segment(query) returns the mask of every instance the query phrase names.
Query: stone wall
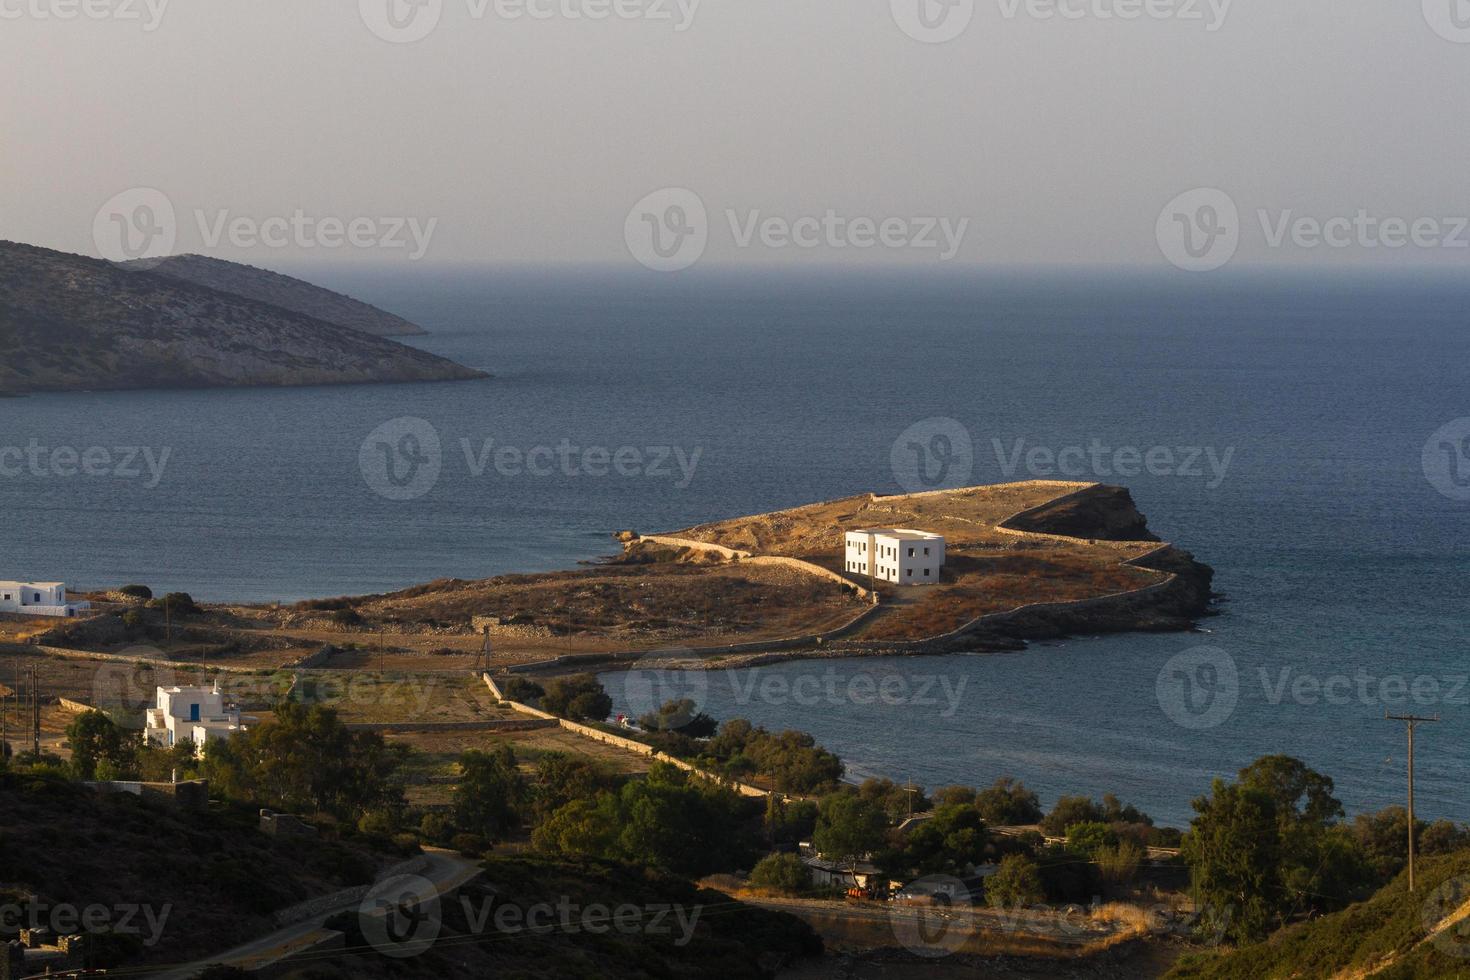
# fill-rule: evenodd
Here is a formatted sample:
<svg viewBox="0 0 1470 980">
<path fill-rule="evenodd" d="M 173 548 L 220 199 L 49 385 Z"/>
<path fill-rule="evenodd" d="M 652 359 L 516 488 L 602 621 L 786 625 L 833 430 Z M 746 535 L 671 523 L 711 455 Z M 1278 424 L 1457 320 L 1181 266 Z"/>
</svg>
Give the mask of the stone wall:
<svg viewBox="0 0 1470 980">
<path fill-rule="evenodd" d="M 748 784 L 727 781 L 716 775 L 701 769 L 686 761 L 670 755 L 642 742 L 610 733 L 595 727 L 574 722 L 524 704 L 505 700 L 502 691 L 487 672 L 483 677 L 492 695 L 519 712 L 557 724 L 562 728 L 577 735 L 676 766 L 681 769 L 730 787 L 741 795 L 754 798 L 763 798 L 771 794 L 767 790 Z"/>
</svg>

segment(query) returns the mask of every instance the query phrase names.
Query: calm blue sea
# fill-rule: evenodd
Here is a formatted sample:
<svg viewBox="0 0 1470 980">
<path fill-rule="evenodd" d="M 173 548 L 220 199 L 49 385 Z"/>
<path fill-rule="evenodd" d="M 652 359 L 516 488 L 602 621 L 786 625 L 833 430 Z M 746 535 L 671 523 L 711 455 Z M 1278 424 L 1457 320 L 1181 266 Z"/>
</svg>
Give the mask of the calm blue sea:
<svg viewBox="0 0 1470 980">
<path fill-rule="evenodd" d="M 1420 811 L 1470 820 L 1466 741 L 1470 506 L 1452 468 L 1426 477 L 1423 455 L 1470 448 L 1447 424 L 1470 414 L 1470 284 L 1451 278 L 1313 276 L 893 275 L 566 272 L 294 269 L 413 318 L 434 331 L 421 346 L 496 374 L 486 382 L 276 390 L 66 394 L 0 401 L 0 449 L 45 449 L 39 472 L 0 454 L 0 577 L 60 578 L 85 587 L 137 581 L 210 599 L 272 600 L 385 590 L 439 577 L 560 568 L 608 552 L 614 528 L 662 529 L 871 489 L 893 493 L 914 482 L 912 441 L 934 451 L 927 474 L 985 482 L 1049 475 L 1048 453 L 1076 464 L 1101 445 L 1102 468 L 1087 458 L 1080 476 L 1127 483 L 1154 529 L 1216 567 L 1225 602 L 1202 634 L 1078 638 L 1016 654 L 845 663 L 784 665 L 751 677 L 710 677 L 709 711 L 809 729 L 853 769 L 931 785 L 1016 774 L 1044 794 L 1112 791 L 1175 823 L 1211 781 L 1270 751 L 1293 752 L 1333 776 L 1350 810 L 1381 807 L 1403 796 L 1403 727 L 1383 721 L 1385 708 L 1444 716 L 1420 733 Z M 1235 707 L 1212 728 L 1181 726 L 1159 704 L 1160 669 L 1202 643 L 1226 654 L 1237 672 Z M 1154 471 L 1121 477 L 1110 471 L 1116 448 L 1156 452 Z M 866 703 L 860 674 L 894 677 L 910 694 Z M 781 683 L 804 677 L 840 694 L 795 704 Z M 77 472 L 57 447 L 91 455 L 93 475 Z M 401 487 L 385 480 L 383 452 L 392 453 Z M 118 465 L 137 448 L 139 476 Z"/>
</svg>

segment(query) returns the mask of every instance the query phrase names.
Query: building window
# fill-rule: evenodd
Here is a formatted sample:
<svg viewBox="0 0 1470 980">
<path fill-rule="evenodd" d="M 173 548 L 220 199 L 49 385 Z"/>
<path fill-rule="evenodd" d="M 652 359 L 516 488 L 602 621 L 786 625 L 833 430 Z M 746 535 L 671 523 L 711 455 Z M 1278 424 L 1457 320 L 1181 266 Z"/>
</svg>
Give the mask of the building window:
<svg viewBox="0 0 1470 980">
<path fill-rule="evenodd" d="M 930 570 L 927 566 L 923 571 L 924 571 L 924 576 L 929 578 L 930 574 Z"/>
<path fill-rule="evenodd" d="M 930 551 L 929 547 L 923 547 L 923 556 L 930 556 Z"/>
<path fill-rule="evenodd" d="M 908 570 L 907 568 L 907 575 L 908 577 L 912 577 L 913 573 L 913 569 L 909 568 Z"/>
<path fill-rule="evenodd" d="M 908 557 L 915 557 L 915 550 L 913 547 L 909 547 L 907 550 Z"/>
</svg>

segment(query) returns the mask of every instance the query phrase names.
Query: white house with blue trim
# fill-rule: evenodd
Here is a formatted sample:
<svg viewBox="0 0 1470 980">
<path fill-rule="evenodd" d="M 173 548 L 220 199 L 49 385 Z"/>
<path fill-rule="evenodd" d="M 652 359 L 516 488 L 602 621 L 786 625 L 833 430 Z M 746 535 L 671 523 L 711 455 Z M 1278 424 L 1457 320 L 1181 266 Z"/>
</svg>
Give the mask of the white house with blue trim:
<svg viewBox="0 0 1470 980">
<path fill-rule="evenodd" d="M 157 687 L 156 692 L 156 707 L 147 709 L 144 736 L 149 743 L 167 747 L 183 740 L 192 740 L 201 755 L 209 741 L 230 737 L 243 729 L 238 708 L 226 704 L 217 684 L 212 687 Z"/>
<path fill-rule="evenodd" d="M 65 584 L 60 582 L 35 583 L 12 581 L 0 581 L 0 613 L 53 617 L 71 618 L 90 608 L 90 603 L 84 601 L 72 603 L 67 602 Z"/>
</svg>

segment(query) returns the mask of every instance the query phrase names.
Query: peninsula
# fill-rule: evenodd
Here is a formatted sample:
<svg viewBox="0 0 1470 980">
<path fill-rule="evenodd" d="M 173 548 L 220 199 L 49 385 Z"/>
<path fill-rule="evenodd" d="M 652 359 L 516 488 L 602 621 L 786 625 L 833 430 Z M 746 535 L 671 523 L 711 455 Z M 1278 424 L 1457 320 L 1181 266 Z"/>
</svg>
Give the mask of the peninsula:
<svg viewBox="0 0 1470 980">
<path fill-rule="evenodd" d="M 1212 570 L 1187 552 L 1156 539 L 1125 488 L 1098 484 L 1034 481 L 903 496 L 867 494 L 658 534 L 619 532 L 622 553 L 578 570 L 475 580 L 446 579 L 387 594 L 312 600 L 286 606 L 210 605 L 172 626 L 170 657 L 252 669 L 303 663 L 350 669 L 354 664 L 407 669 L 488 666 L 547 672 L 635 662 L 655 651 L 681 662 L 742 666 L 782 659 L 1018 649 L 1031 639 L 1104 632 L 1186 630 L 1210 610 Z M 948 553 L 936 585 L 908 587 L 849 572 L 844 563 L 845 532 L 878 525 L 922 528 L 946 538 Z M 124 601 L 114 611 L 66 625 L 48 643 L 111 654 L 137 645 L 166 646 L 162 620 L 124 616 Z M 89 596 L 104 611 L 113 596 Z"/>
<path fill-rule="evenodd" d="M 487 374 L 381 336 L 247 296 L 168 275 L 23 244 L 0 242 L 0 392 L 15 394 L 46 391 L 303 385 L 479 379 Z M 302 289 L 290 296 L 300 305 Z"/>
</svg>

